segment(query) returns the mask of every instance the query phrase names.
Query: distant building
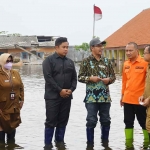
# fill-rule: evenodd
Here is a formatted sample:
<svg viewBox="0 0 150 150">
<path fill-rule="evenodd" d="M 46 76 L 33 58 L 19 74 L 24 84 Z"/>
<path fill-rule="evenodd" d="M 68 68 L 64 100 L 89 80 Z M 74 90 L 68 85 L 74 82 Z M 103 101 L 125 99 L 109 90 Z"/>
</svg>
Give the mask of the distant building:
<svg viewBox="0 0 150 150">
<path fill-rule="evenodd" d="M 17 60 L 17 58 L 19 59 L 21 58 L 23 62 L 29 62 L 35 59 L 35 60 L 39 57 L 44 59 L 44 57 L 54 52 L 55 51 L 54 46 L 55 39 L 58 37 L 52 36 L 13 36 L 1 35 L 0 38 L 0 54 L 3 53 L 11 53 Z"/>
<path fill-rule="evenodd" d="M 110 59 L 112 59 L 117 65 L 117 72 L 120 72 L 124 61 L 126 59 L 125 52 L 125 46 L 130 42 L 136 42 L 138 45 L 140 51 L 140 55 L 143 55 L 143 49 L 144 49 L 146 45 L 150 44 L 150 8 L 144 10 L 128 22 L 125 24 L 119 29 L 107 38 L 105 39 L 107 43 L 107 44 L 104 51 L 104 55 Z"/>
</svg>

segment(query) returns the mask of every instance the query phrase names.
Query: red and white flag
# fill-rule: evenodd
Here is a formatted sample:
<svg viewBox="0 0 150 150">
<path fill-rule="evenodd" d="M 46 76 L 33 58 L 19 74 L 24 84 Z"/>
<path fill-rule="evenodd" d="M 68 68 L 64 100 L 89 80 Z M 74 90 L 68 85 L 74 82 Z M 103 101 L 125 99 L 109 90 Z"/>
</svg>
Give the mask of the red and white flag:
<svg viewBox="0 0 150 150">
<path fill-rule="evenodd" d="M 102 17 L 102 12 L 100 8 L 94 5 L 94 17 L 95 21 L 97 21 L 101 19 Z"/>
</svg>

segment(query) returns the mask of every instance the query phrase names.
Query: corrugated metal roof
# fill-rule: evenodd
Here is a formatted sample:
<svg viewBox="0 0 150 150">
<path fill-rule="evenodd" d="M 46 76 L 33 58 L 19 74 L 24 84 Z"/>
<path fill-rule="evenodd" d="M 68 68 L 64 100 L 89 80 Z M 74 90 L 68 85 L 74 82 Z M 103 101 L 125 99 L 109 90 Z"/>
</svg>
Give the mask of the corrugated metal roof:
<svg viewBox="0 0 150 150">
<path fill-rule="evenodd" d="M 38 45 L 38 43 L 37 36 L 11 36 L 1 35 L 0 38 L 0 46 L 1 50 L 3 48 L 15 48 L 15 44 L 16 44 L 23 47 L 31 47 L 31 45 Z"/>
<path fill-rule="evenodd" d="M 54 47 L 55 45 L 55 41 L 51 41 L 47 42 L 39 42 L 39 47 Z"/>
<path fill-rule="evenodd" d="M 37 37 L 39 36 L 14 36 L 0 35 L 0 49 L 11 49 L 15 48 L 15 46 L 16 44 L 22 47 L 31 47 L 35 45 L 35 46 L 38 45 L 40 47 L 54 47 L 55 45 L 55 40 L 53 41 L 48 41 L 38 42 L 38 38 Z"/>
</svg>

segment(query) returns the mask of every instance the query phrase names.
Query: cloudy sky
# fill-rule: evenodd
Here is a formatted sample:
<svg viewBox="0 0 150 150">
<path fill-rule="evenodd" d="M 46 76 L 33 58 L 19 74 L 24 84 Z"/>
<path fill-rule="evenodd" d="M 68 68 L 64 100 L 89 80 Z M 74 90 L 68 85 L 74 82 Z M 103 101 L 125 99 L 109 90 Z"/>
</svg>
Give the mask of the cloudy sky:
<svg viewBox="0 0 150 150">
<path fill-rule="evenodd" d="M 8 31 L 8 33 L 19 33 L 23 35 L 34 35 L 57 36 L 64 36 L 68 37 L 70 45 L 74 45 L 80 44 L 83 42 L 88 42 L 91 40 L 93 32 L 93 4 L 101 8 L 103 15 L 102 20 L 96 21 L 95 26 L 95 36 L 99 36 L 102 41 L 109 36 L 124 24 L 145 9 L 150 8 L 150 0 L 0 0 L 0 31 Z"/>
</svg>

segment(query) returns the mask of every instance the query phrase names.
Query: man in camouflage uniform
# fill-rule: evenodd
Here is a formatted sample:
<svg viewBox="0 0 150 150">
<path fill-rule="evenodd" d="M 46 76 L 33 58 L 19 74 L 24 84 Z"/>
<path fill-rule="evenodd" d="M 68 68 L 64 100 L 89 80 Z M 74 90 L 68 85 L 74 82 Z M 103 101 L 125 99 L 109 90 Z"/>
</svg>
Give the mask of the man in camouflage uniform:
<svg viewBox="0 0 150 150">
<path fill-rule="evenodd" d="M 100 117 L 101 131 L 101 136 L 102 142 L 104 141 L 108 141 L 111 121 L 110 115 L 109 113 L 111 104 L 111 100 L 110 96 L 109 87 L 108 85 L 114 83 L 115 79 L 116 79 L 114 71 L 110 61 L 106 58 L 102 56 L 102 48 L 106 43 L 105 41 L 101 42 L 98 38 L 95 38 L 90 41 L 90 49 L 92 53 L 93 54 L 83 60 L 81 64 L 78 77 L 78 81 L 84 83 L 86 83 L 86 95 L 84 100 L 86 109 L 87 109 L 87 116 L 86 121 L 87 121 L 86 125 L 87 141 L 88 144 L 93 144 L 94 142 L 94 129 L 96 126 L 98 120 L 97 115 L 98 113 Z"/>
</svg>

